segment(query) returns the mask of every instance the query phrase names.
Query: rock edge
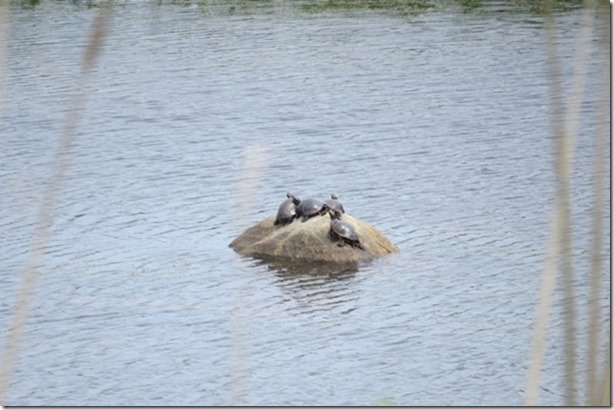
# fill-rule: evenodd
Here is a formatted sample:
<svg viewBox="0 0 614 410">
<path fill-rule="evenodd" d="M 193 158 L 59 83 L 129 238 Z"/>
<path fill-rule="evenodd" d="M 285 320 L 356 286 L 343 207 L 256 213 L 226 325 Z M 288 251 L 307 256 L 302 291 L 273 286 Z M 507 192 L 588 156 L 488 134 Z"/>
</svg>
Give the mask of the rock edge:
<svg viewBox="0 0 614 410">
<path fill-rule="evenodd" d="M 360 238 L 364 250 L 354 248 L 349 245 L 338 246 L 338 241 L 332 239 L 329 234 L 330 226 L 330 216 L 326 215 L 313 217 L 305 222 L 295 219 L 292 223 L 282 226 L 273 224 L 275 215 L 268 217 L 246 230 L 228 245 L 239 254 L 252 257 L 270 257 L 285 260 L 295 260 L 313 262 L 352 263 L 369 260 L 400 250 L 374 227 L 363 221 L 344 213 L 341 219 L 352 224 Z"/>
</svg>

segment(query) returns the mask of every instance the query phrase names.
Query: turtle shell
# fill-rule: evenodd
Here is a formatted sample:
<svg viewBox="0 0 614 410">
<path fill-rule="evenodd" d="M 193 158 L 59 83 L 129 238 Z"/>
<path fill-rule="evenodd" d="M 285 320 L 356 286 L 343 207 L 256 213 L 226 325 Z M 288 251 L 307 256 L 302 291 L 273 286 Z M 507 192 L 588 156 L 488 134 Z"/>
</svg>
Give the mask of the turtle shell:
<svg viewBox="0 0 614 410">
<path fill-rule="evenodd" d="M 274 222 L 274 225 L 282 224 L 283 225 L 290 223 L 297 217 L 296 205 L 301 201 L 296 197 L 288 193 L 287 195 L 288 199 L 287 199 L 279 206 L 276 218 Z"/>
<path fill-rule="evenodd" d="M 339 219 L 335 219 L 331 221 L 331 229 L 334 234 L 338 237 L 342 239 L 346 239 L 352 241 L 359 241 L 359 238 L 354 229 L 350 224 L 346 222 Z"/>
<path fill-rule="evenodd" d="M 342 214 L 345 213 L 344 207 L 340 201 L 338 201 L 338 197 L 334 194 L 331 194 L 331 198 L 325 201 L 325 203 L 329 208 L 337 211 Z"/>
<path fill-rule="evenodd" d="M 298 217 L 303 217 L 303 222 L 314 216 L 322 214 L 323 210 L 323 206 L 324 204 L 320 201 L 316 199 L 310 198 L 306 198 L 308 199 L 301 200 L 296 209 Z"/>
<path fill-rule="evenodd" d="M 331 209 L 330 211 L 331 220 L 330 229 L 330 233 L 332 237 L 340 240 L 339 246 L 342 246 L 346 243 L 351 245 L 352 247 L 356 247 L 365 250 L 360 242 L 360 239 L 353 226 L 349 223 L 340 219 L 340 213 L 337 211 Z"/>
</svg>

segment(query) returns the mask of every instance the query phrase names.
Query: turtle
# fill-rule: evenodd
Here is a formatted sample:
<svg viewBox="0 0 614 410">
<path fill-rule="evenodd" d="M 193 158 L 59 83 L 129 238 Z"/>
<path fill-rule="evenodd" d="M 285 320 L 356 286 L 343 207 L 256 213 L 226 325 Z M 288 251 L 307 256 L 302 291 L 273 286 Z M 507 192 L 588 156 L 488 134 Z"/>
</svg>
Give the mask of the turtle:
<svg viewBox="0 0 614 410">
<path fill-rule="evenodd" d="M 365 250 L 360 241 L 360 239 L 353 226 L 349 223 L 340 219 L 341 217 L 341 213 L 325 204 L 324 209 L 329 213 L 331 220 L 329 233 L 332 238 L 338 240 L 338 246 L 345 246 L 346 243 L 350 245 L 354 248 L 358 248 L 362 250 Z"/>
<path fill-rule="evenodd" d="M 325 211 L 323 207 L 324 204 L 320 201 L 312 198 L 308 198 L 300 201 L 296 208 L 297 218 L 302 216 L 302 222 L 306 221 L 312 217 L 319 215 L 324 215 Z"/>
<path fill-rule="evenodd" d="M 286 193 L 287 199 L 279 206 L 276 218 L 273 225 L 284 225 L 292 222 L 297 216 L 296 206 L 300 203 L 300 199 L 290 193 Z"/>
<path fill-rule="evenodd" d="M 333 193 L 332 195 L 331 193 L 331 199 L 325 201 L 325 204 L 330 208 L 338 211 L 342 214 L 345 213 L 344 207 L 340 201 L 338 201 L 338 197 Z"/>
</svg>

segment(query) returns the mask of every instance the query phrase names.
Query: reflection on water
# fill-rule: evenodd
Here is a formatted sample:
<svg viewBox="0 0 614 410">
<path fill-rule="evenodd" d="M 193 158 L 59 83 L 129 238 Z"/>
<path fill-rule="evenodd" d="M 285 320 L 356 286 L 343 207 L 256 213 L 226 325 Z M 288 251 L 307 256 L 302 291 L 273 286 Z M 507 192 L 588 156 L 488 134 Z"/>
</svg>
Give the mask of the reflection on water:
<svg viewBox="0 0 614 410">
<path fill-rule="evenodd" d="M 482 13 L 459 13 L 453 8 L 399 16 L 365 10 L 315 14 L 283 10 L 284 2 L 233 2 L 237 6 L 279 7 L 272 12 L 214 14 L 192 2 L 189 6 L 119 3 L 101 63 L 90 80 L 88 101 L 42 262 L 41 275 L 7 405 L 231 405 L 238 396 L 253 405 L 368 405 L 388 396 L 400 405 L 519 405 L 522 401 L 530 335 L 554 192 L 543 32 L 540 15 L 503 12 L 508 2 L 488 2 Z M 13 9 L 0 130 L 0 329 L 6 329 L 20 273 L 25 265 L 40 191 L 46 180 L 73 84 L 78 77 L 81 52 L 94 11 L 64 2 L 42 1 L 32 9 Z M 399 253 L 357 266 L 301 265 L 239 257 L 226 245 L 251 225 L 274 213 L 288 190 L 325 198 L 335 191 L 351 213 L 375 226 L 402 249 Z M 595 80 L 602 47 L 593 41 L 583 119 L 572 175 L 575 264 L 579 300 L 586 301 L 594 135 Z M 561 405 L 563 365 L 555 342 L 545 358 L 543 405 Z M 561 60 L 570 67 L 579 13 L 561 13 Z M 560 299 L 553 307 L 552 338 L 562 332 Z M 609 217 L 604 215 L 604 257 L 609 256 Z M 602 295 L 603 320 L 609 323 L 610 299 Z M 578 304 L 580 330 L 584 328 L 586 305 Z M 602 289 L 609 289 L 609 276 L 604 274 Z"/>
<path fill-rule="evenodd" d="M 264 265 L 277 272 L 278 277 L 290 279 L 297 276 L 326 277 L 334 280 L 343 277 L 347 277 L 356 273 L 359 267 L 358 263 L 337 264 L 329 263 L 313 263 L 302 261 L 289 260 L 285 261 L 279 258 L 261 257 L 261 264 Z"/>
<path fill-rule="evenodd" d="M 317 311 L 336 309 L 341 309 L 340 313 L 348 313 L 354 309 L 351 302 L 356 300 L 359 295 L 359 289 L 354 286 L 357 272 L 359 268 L 358 264 L 336 264 L 314 263 L 276 260 L 264 257 L 257 262 L 257 266 L 262 266 L 275 275 L 274 284 L 280 287 L 284 294 L 291 296 L 297 304 L 292 307 L 291 311 L 297 310 L 301 313 L 312 314 Z"/>
</svg>

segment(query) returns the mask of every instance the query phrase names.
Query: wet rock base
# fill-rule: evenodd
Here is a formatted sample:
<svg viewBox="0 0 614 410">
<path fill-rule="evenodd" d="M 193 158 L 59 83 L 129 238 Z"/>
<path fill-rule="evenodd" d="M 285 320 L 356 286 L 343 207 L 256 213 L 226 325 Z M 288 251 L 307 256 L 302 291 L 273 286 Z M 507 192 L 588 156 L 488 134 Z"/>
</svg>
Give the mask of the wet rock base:
<svg viewBox="0 0 614 410">
<path fill-rule="evenodd" d="M 304 222 L 296 220 L 286 225 L 274 225 L 275 215 L 271 216 L 249 228 L 230 243 L 230 247 L 241 255 L 259 258 L 271 258 L 285 261 L 320 262 L 342 264 L 355 263 L 374 259 L 378 257 L 398 251 L 397 247 L 393 244 L 380 232 L 368 223 L 344 213 L 341 219 L 353 225 L 364 249 L 355 248 L 348 244 L 339 247 L 340 241 L 333 238 L 330 234 L 330 218 L 327 214 L 323 216 L 316 216 Z"/>
</svg>

